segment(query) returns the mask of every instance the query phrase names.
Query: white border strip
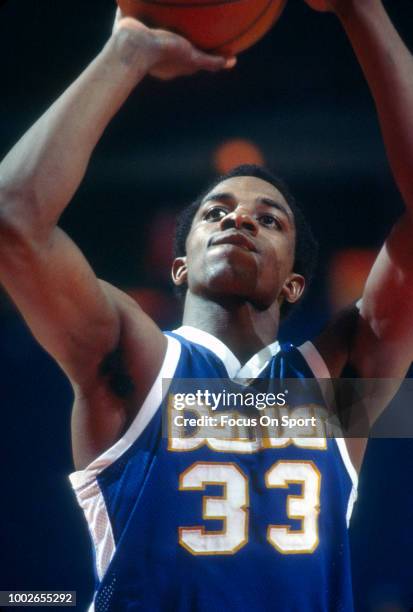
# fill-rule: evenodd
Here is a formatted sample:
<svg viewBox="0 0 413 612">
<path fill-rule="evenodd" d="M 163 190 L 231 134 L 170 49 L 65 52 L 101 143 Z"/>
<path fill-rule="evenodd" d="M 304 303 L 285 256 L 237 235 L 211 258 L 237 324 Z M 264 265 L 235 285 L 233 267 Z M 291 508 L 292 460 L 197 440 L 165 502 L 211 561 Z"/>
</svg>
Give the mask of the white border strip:
<svg viewBox="0 0 413 612">
<path fill-rule="evenodd" d="M 260 374 L 267 366 L 271 360 L 280 350 L 280 345 L 278 340 L 262 349 L 251 358 L 239 371 L 235 380 L 252 379 L 258 378 Z"/>
<path fill-rule="evenodd" d="M 95 565 L 98 578 L 101 582 L 104 575 L 115 552 L 116 548 L 111 524 L 103 495 L 96 480 L 87 487 L 87 492 L 83 489 L 81 495 L 76 494 L 79 503 L 84 513 L 95 550 Z"/>
<path fill-rule="evenodd" d="M 346 518 L 348 527 L 354 506 L 357 499 L 358 481 L 358 474 L 351 460 L 346 442 L 343 437 L 334 437 L 344 465 L 352 482 L 353 487 L 349 497 Z M 312 342 L 308 341 L 298 348 L 317 379 L 330 379 L 331 375 L 324 360 L 319 352 Z M 333 389 L 328 389 L 325 384 L 321 384 L 321 388 L 325 401 L 331 402 L 333 399 Z"/>
<path fill-rule="evenodd" d="M 137 415 L 127 431 L 114 445 L 93 461 L 84 469 L 70 474 L 69 478 L 74 489 L 78 496 L 82 497 L 82 491 L 79 490 L 94 480 L 98 474 L 120 457 L 137 439 L 145 429 L 161 405 L 168 389 L 162 385 L 164 379 L 172 379 L 175 373 L 180 358 L 181 350 L 181 345 L 178 340 L 170 336 L 166 336 L 168 344 L 164 360 L 158 375 L 151 388 Z"/>
<path fill-rule="evenodd" d="M 358 496 L 358 475 L 351 460 L 345 440 L 339 437 L 335 438 L 341 457 L 353 484 L 352 490 L 349 497 L 347 511 L 346 515 L 347 527 L 349 525 L 353 510 L 353 508 Z"/>
<path fill-rule="evenodd" d="M 323 358 L 315 346 L 310 340 L 301 345 L 298 349 L 301 353 L 312 371 L 315 377 L 321 379 L 328 379 L 332 377 L 325 362 Z"/>
<path fill-rule="evenodd" d="M 232 352 L 221 340 L 209 333 L 194 327 L 185 325 L 173 331 L 173 333 L 177 334 L 194 343 L 198 344 L 204 348 L 206 348 L 215 354 L 220 359 L 227 371 L 229 378 L 233 379 L 242 366 L 239 361 Z"/>
</svg>

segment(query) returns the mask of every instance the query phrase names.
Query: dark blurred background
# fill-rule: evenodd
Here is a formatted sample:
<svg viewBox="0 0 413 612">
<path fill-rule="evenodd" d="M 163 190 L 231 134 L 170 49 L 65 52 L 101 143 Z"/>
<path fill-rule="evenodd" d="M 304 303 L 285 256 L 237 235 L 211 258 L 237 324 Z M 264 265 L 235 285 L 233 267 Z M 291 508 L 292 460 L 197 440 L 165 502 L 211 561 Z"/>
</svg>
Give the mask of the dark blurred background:
<svg viewBox="0 0 413 612">
<path fill-rule="evenodd" d="M 300 0 L 290 0 L 281 21 L 258 45 L 240 56 L 237 68 L 224 74 L 198 76 L 169 83 L 144 81 L 109 127 L 93 157 L 87 176 L 61 224 L 81 247 L 99 276 L 129 291 L 165 329 L 178 324 L 180 314 L 168 281 L 175 213 L 198 194 L 219 171 L 242 161 L 262 160 L 288 182 L 307 213 L 322 247 L 317 280 L 305 303 L 283 328 L 282 337 L 297 343 L 316 334 L 333 312 L 358 296 L 375 254 L 403 206 L 392 180 L 380 136 L 373 104 L 360 70 L 336 18 L 314 13 Z M 93 589 L 92 562 L 87 531 L 68 484 L 67 475 L 73 468 L 70 455 L 70 386 L 48 356 L 36 344 L 7 298 L 0 293 L 0 373 L 1 421 L 0 590 L 78 590 L 78 610 L 86 609 Z M 57 2 L 51 0 L 9 1 L 0 3 L 0 118 L 0 158 L 99 51 L 109 35 L 114 9 L 112 0 Z M 413 484 L 413 442 L 406 440 L 371 440 L 361 476 L 360 492 L 351 527 L 356 610 L 377 612 L 404 611 L 413 608 Z M 413 48 L 413 1 L 394 0 L 384 3 L 405 41 Z"/>
</svg>

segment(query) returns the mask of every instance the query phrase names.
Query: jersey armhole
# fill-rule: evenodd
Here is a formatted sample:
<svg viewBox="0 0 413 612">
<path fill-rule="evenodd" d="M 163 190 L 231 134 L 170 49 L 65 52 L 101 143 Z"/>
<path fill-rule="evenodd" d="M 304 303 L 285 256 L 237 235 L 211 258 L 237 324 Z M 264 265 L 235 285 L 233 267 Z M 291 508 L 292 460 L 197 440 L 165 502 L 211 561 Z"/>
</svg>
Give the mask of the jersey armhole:
<svg viewBox="0 0 413 612">
<path fill-rule="evenodd" d="M 160 407 L 166 394 L 168 389 L 167 385 L 163 384 L 163 380 L 171 380 L 175 374 L 176 369 L 180 358 L 181 350 L 181 345 L 178 340 L 168 335 L 164 335 L 167 339 L 167 348 L 163 363 L 157 376 L 148 394 L 131 425 L 120 439 L 102 454 L 94 460 L 85 468 L 69 475 L 70 482 L 78 497 L 81 496 L 81 489 L 94 482 L 97 476 L 107 467 L 117 460 L 121 455 L 127 451 L 143 432 L 150 422 Z"/>
</svg>

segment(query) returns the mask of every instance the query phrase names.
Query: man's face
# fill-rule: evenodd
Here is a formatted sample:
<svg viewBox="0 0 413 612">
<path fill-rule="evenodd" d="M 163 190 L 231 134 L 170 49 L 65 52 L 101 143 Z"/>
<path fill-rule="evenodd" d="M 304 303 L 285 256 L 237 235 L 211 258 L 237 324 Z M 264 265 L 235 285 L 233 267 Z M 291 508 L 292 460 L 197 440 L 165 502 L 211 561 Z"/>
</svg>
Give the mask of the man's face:
<svg viewBox="0 0 413 612">
<path fill-rule="evenodd" d="M 177 284 L 186 283 L 192 293 L 214 298 L 220 297 L 225 298 L 237 297 L 247 300 L 260 309 L 265 309 L 281 298 L 288 298 L 288 284 L 292 278 L 298 276 L 292 274 L 295 248 L 295 228 L 293 214 L 282 194 L 274 186 L 259 178 L 246 176 L 229 178 L 215 186 L 204 198 L 195 217 L 186 243 L 187 257 L 174 261 L 174 279 Z"/>
</svg>

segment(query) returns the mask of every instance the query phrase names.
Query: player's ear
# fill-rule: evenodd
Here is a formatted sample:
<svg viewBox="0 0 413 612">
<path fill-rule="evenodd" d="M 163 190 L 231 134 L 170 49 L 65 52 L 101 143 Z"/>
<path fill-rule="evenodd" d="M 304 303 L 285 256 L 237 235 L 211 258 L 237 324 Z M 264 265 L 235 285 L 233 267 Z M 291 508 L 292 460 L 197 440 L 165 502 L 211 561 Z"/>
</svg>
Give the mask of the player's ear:
<svg viewBox="0 0 413 612">
<path fill-rule="evenodd" d="M 295 273 L 291 273 L 287 278 L 283 286 L 280 296 L 281 302 L 286 301 L 292 304 L 298 302 L 302 296 L 304 292 L 305 286 L 305 279 L 302 275 Z"/>
<path fill-rule="evenodd" d="M 172 278 L 173 282 L 176 286 L 181 286 L 187 283 L 187 268 L 186 257 L 178 257 L 173 261 L 171 273 Z"/>
</svg>

